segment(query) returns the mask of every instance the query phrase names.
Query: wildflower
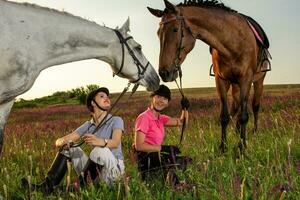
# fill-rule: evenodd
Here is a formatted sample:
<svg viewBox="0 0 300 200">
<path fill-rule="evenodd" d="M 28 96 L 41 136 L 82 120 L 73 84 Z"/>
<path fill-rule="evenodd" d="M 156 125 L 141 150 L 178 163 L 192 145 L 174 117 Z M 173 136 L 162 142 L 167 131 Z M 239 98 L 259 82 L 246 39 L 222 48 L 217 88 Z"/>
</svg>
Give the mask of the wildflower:
<svg viewBox="0 0 300 200">
<path fill-rule="evenodd" d="M 289 139 L 288 144 L 287 142 L 288 148 L 288 157 L 290 157 L 291 147 L 292 139 Z"/>
</svg>

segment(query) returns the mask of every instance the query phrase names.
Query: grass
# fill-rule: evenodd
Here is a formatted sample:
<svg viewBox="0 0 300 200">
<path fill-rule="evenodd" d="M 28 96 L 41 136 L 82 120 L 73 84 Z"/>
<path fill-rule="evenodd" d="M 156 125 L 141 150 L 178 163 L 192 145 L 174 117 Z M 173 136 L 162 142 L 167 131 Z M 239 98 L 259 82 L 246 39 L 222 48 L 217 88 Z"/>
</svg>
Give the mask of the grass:
<svg viewBox="0 0 300 200">
<path fill-rule="evenodd" d="M 120 109 L 119 114 L 125 121 L 126 130 L 123 139 L 123 149 L 126 167 L 126 177 L 111 188 L 103 184 L 98 185 L 75 192 L 56 191 L 53 195 L 46 196 L 39 192 L 29 192 L 19 187 L 21 177 L 31 176 L 32 181 L 37 182 L 43 179 L 57 151 L 54 146 L 55 139 L 69 133 L 89 118 L 86 108 L 82 105 L 63 104 L 44 107 L 14 109 L 10 116 L 5 132 L 5 140 L 4 151 L 0 161 L 0 198 L 7 199 L 297 199 L 300 195 L 300 91 L 300 85 L 279 85 L 275 86 L 266 86 L 259 118 L 259 131 L 255 134 L 251 131 L 253 127 L 252 114 L 247 127 L 247 148 L 244 155 L 240 155 L 237 146 L 239 139 L 234 130 L 234 121 L 228 126 L 228 151 L 224 154 L 220 153 L 218 147 L 220 143 L 219 104 L 214 88 L 202 88 L 185 89 L 184 92 L 191 102 L 189 125 L 185 132 L 184 138 L 181 149 L 183 153 L 192 157 L 194 161 L 185 172 L 178 171 L 180 178 L 191 184 L 192 188 L 175 190 L 162 182 L 160 178 L 144 182 L 140 180 L 131 147 L 133 139 L 134 123 L 135 117 L 148 106 L 147 93 L 139 91 L 128 104 L 126 96 L 118 105 Z M 175 116 L 180 114 L 179 106 L 180 96 L 178 92 L 174 91 L 170 107 L 165 112 L 170 115 Z M 178 144 L 180 139 L 180 131 L 176 128 L 169 128 L 167 131 L 166 144 Z M 71 170 L 71 182 L 76 182 L 75 172 Z M 63 180 L 62 187 L 66 187 L 66 179 Z M 90 147 L 83 147 L 88 151 Z"/>
</svg>

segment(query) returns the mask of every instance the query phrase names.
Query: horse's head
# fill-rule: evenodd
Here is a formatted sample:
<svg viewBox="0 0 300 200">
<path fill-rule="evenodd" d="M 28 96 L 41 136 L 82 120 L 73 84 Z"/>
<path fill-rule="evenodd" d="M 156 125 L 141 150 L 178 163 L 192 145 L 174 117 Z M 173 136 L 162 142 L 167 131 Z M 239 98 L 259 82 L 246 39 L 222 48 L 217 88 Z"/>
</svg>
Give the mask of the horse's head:
<svg viewBox="0 0 300 200">
<path fill-rule="evenodd" d="M 142 51 L 142 46 L 133 39 L 133 37 L 128 34 L 129 28 L 129 19 L 127 19 L 123 26 L 119 29 L 114 30 L 118 38 L 117 42 L 113 44 L 113 47 L 116 52 L 115 62 L 112 66 L 115 75 L 125 78 L 129 79 L 130 82 L 134 83 L 138 83 L 146 87 L 148 91 L 153 91 L 159 88 L 159 77 L 155 70 L 149 61 L 147 60 Z"/>
<path fill-rule="evenodd" d="M 164 0 L 166 7 L 164 11 L 153 9 L 148 7 L 148 9 L 154 16 L 162 18 L 160 24 L 160 26 L 157 33 L 160 40 L 160 46 L 159 69 L 159 75 L 161 76 L 162 80 L 166 82 L 173 81 L 177 78 L 180 66 L 185 59 L 187 54 L 192 50 L 195 44 L 195 38 L 185 18 L 184 13 L 181 12 L 180 8 L 172 4 L 166 0 Z"/>
</svg>

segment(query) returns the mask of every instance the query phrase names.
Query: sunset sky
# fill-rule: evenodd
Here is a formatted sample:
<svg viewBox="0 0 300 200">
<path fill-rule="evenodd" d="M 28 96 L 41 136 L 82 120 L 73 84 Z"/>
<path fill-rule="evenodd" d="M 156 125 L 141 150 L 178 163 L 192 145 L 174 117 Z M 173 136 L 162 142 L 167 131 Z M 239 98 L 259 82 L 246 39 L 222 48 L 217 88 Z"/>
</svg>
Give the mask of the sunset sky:
<svg viewBox="0 0 300 200">
<path fill-rule="evenodd" d="M 299 50 L 296 46 L 300 44 L 300 28 L 299 24 L 300 16 L 300 1 L 298 0 L 230 0 L 222 0 L 224 4 L 242 13 L 250 16 L 260 23 L 268 36 L 270 43 L 270 52 L 273 58 L 272 63 L 272 71 L 268 73 L 264 84 L 289 84 L 300 83 L 299 79 L 300 71 L 298 62 Z M 151 15 L 146 8 L 147 6 L 159 9 L 164 9 L 164 5 L 163 0 L 57 0 L 27 0 L 17 2 L 25 2 L 34 3 L 43 6 L 65 11 L 77 16 L 93 21 L 99 24 L 114 28 L 122 25 L 130 16 L 130 24 L 131 34 L 143 47 L 144 54 L 156 69 L 158 68 L 159 42 L 156 32 L 158 28 L 159 19 Z M 57 91 L 63 91 L 90 84 L 95 84 L 108 87 L 114 92 L 119 92 L 126 86 L 127 80 L 116 77 L 112 78 L 112 72 L 109 66 L 104 62 L 96 60 L 86 60 L 52 67 L 47 69 L 42 72 L 35 82 L 33 86 L 29 91 L 18 97 L 28 99 L 49 95 Z M 214 78 L 209 76 L 209 68 L 211 64 L 211 58 L 206 44 L 198 40 L 194 49 L 188 56 L 182 66 L 184 76 L 183 79 L 183 86 L 187 88 L 194 87 L 214 87 Z M 176 0 L 169 0 L 175 5 L 182 1 Z M 176 87 L 175 83 L 167 83 L 172 88 Z"/>
</svg>

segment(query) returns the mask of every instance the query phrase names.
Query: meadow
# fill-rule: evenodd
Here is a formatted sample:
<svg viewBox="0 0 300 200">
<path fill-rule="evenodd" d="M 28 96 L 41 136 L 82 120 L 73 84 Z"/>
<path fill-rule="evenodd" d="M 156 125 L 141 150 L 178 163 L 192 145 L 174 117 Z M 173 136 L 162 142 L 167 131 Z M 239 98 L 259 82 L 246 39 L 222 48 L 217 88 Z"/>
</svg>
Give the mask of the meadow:
<svg viewBox="0 0 300 200">
<path fill-rule="evenodd" d="M 278 85 L 276 86 L 265 86 L 259 117 L 258 132 L 252 133 L 253 117 L 251 111 L 247 129 L 247 148 L 244 155 L 240 155 L 237 146 L 239 137 L 235 132 L 234 118 L 228 128 L 228 150 L 225 154 L 221 154 L 218 148 L 220 143 L 219 102 L 214 88 L 201 88 L 183 89 L 191 103 L 189 124 L 185 132 L 181 148 L 183 154 L 188 155 L 193 158 L 193 162 L 185 172 L 178 171 L 180 178 L 190 184 L 187 188 L 173 188 L 167 185 L 160 179 L 144 182 L 140 179 L 135 161 L 132 145 L 134 130 L 134 121 L 138 114 L 146 109 L 149 104 L 149 93 L 143 92 L 137 92 L 129 101 L 126 95 L 118 105 L 119 110 L 117 114 L 125 120 L 125 131 L 122 146 L 125 155 L 126 177 L 111 188 L 103 184 L 93 186 L 74 191 L 59 190 L 48 196 L 36 191 L 30 192 L 20 187 L 20 178 L 29 176 L 34 183 L 43 179 L 57 151 L 53 142 L 59 137 L 69 133 L 90 118 L 85 106 L 73 103 L 59 104 L 26 108 L 15 107 L 11 113 L 5 131 L 5 143 L 0 162 L 0 199 L 139 199 L 229 199 L 299 199 L 300 195 L 300 85 Z M 177 117 L 180 113 L 180 96 L 177 90 L 172 90 L 173 96 L 169 107 L 164 113 Z M 165 144 L 178 144 L 180 139 L 180 130 L 176 128 L 168 128 Z M 70 181 L 71 185 L 77 181 L 76 171 L 71 170 Z M 61 184 L 63 189 L 67 184 L 66 177 Z M 88 151 L 91 147 L 83 146 Z"/>
</svg>

